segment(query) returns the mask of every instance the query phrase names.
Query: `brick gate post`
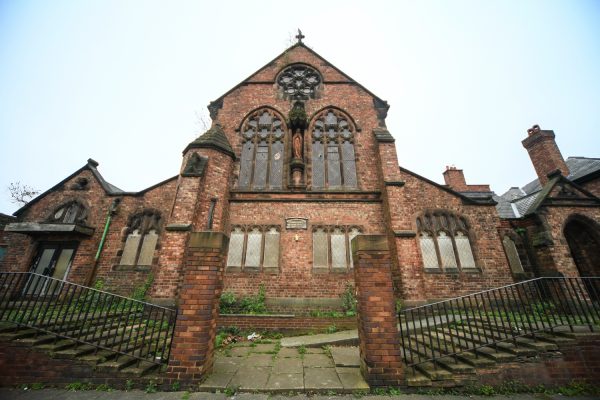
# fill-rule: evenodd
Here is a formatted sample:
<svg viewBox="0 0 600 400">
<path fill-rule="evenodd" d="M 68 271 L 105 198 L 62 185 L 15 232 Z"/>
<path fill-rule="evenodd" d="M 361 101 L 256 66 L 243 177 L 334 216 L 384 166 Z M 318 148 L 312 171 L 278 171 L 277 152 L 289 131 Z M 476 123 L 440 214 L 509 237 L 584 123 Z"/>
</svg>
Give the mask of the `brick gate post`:
<svg viewBox="0 0 600 400">
<path fill-rule="evenodd" d="M 217 327 L 218 305 L 223 285 L 223 272 L 228 243 L 228 237 L 220 232 L 192 232 L 190 237 L 184 258 L 182 284 L 179 298 L 178 313 L 167 371 L 169 377 L 186 383 L 195 383 L 200 381 L 206 374 L 212 370 L 214 351 L 214 345 Z"/>
<path fill-rule="evenodd" d="M 402 362 L 399 333 L 397 328 L 398 320 L 395 309 L 395 302 L 391 271 L 392 262 L 387 237 L 383 235 L 359 235 L 352 240 L 352 253 L 357 294 L 358 331 L 362 374 L 370 386 L 396 386 L 404 384 Z"/>
</svg>

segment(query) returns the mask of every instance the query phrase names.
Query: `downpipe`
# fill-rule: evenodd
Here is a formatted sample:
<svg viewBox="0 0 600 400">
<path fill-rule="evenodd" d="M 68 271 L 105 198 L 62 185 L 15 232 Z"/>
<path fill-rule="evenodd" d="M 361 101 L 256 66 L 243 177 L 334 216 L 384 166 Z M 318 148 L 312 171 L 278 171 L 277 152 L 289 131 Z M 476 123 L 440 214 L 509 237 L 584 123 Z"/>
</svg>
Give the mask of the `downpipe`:
<svg viewBox="0 0 600 400">
<path fill-rule="evenodd" d="M 90 278 L 88 279 L 87 286 L 91 287 L 93 284 L 96 276 L 98 265 L 99 259 L 102 252 L 103 248 L 110 226 L 112 220 L 112 216 L 116 213 L 118 206 L 121 202 L 121 198 L 117 198 L 113 200 L 113 201 L 107 212 L 106 220 L 104 230 L 94 259 L 94 263 L 90 274 Z"/>
</svg>

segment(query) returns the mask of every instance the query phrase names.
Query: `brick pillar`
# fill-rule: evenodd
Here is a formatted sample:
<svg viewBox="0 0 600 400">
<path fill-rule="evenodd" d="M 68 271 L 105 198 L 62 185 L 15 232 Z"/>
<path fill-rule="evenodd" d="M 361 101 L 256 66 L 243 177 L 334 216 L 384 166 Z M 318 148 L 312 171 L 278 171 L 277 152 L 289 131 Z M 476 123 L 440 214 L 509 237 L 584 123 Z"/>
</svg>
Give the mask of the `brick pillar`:
<svg viewBox="0 0 600 400">
<path fill-rule="evenodd" d="M 392 283 L 391 268 L 391 259 L 387 237 L 383 235 L 359 235 L 352 240 L 352 255 L 354 264 L 355 280 L 357 291 L 358 331 L 360 347 L 361 369 L 363 375 L 370 386 L 396 386 L 404 384 L 399 332 L 397 327 L 398 319 L 395 309 L 395 300 Z"/>
<path fill-rule="evenodd" d="M 224 265 L 228 243 L 228 239 L 226 235 L 220 232 L 193 232 L 190 236 L 184 260 L 182 283 L 179 300 L 178 313 L 167 372 L 169 376 L 182 382 L 191 383 L 199 382 L 206 373 L 211 371 L 213 365 L 214 345 L 217 327 L 218 304 L 222 289 Z"/>
</svg>

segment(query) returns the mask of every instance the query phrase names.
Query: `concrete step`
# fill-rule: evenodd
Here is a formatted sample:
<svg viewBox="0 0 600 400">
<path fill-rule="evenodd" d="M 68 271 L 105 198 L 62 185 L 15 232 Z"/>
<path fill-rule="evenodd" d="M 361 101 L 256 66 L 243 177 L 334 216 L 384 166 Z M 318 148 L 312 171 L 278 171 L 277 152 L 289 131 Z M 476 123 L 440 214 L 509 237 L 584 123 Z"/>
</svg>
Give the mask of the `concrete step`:
<svg viewBox="0 0 600 400">
<path fill-rule="evenodd" d="M 105 372 L 118 371 L 122 370 L 134 364 L 138 361 L 136 358 L 120 355 L 118 358 L 97 364 L 97 370 Z"/>
<path fill-rule="evenodd" d="M 321 347 L 327 345 L 335 345 L 339 346 L 344 345 L 358 345 L 358 334 L 357 330 L 349 330 L 347 331 L 342 331 L 330 334 L 322 334 L 291 337 L 283 338 L 280 343 L 282 347 L 298 347 L 302 346 L 307 347 Z"/>
<path fill-rule="evenodd" d="M 431 362 L 427 362 L 420 364 L 416 365 L 416 369 L 422 373 L 427 377 L 433 381 L 453 381 L 453 374 L 447 370 L 440 367 Z"/>
<path fill-rule="evenodd" d="M 81 356 L 92 353 L 96 350 L 96 347 L 88 345 L 77 345 L 79 346 L 74 346 L 70 348 L 54 352 L 53 358 L 70 359 L 78 358 Z"/>
<path fill-rule="evenodd" d="M 152 372 L 157 370 L 161 366 L 148 362 L 142 361 L 132 365 L 121 370 L 122 373 L 138 377 L 144 376 Z"/>
<path fill-rule="evenodd" d="M 516 359 L 516 355 L 499 350 L 497 351 L 489 347 L 483 347 L 473 350 L 478 354 L 487 357 L 493 360 L 498 363 L 503 363 L 512 361 Z"/>
</svg>

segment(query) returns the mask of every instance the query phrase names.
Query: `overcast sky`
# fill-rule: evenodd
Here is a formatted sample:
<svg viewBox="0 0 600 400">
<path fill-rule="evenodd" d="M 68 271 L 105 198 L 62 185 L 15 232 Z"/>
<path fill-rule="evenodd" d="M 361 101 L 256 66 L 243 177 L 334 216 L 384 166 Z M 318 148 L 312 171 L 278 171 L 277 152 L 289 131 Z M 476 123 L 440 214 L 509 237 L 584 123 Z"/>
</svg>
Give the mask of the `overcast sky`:
<svg viewBox="0 0 600 400">
<path fill-rule="evenodd" d="M 209 120 L 206 106 L 292 44 L 297 27 L 307 36 L 303 42 L 391 105 L 386 125 L 396 139 L 400 165 L 441 183 L 446 164 L 463 168 L 469 184 L 489 183 L 498 194 L 536 177 L 521 141 L 532 123 L 555 131 L 563 156 L 600 157 L 600 1 L 336 1 L 57 1 L 0 0 L 0 212 L 11 214 L 19 207 L 9 201 L 7 186 L 16 180 L 45 191 L 85 164 L 90 156 L 100 163 L 99 170 L 108 181 L 125 190 L 136 191 L 178 174 L 183 147 L 201 133 L 201 118 Z"/>
</svg>

